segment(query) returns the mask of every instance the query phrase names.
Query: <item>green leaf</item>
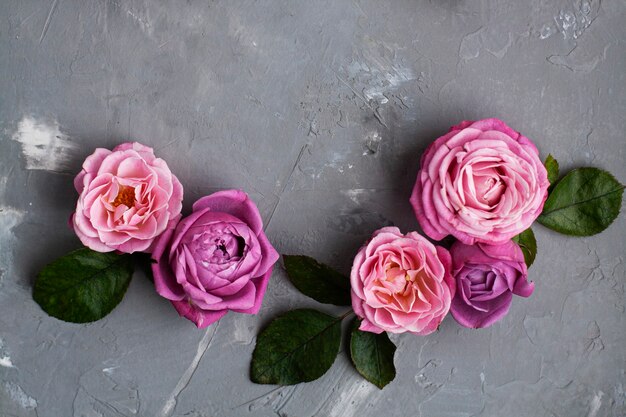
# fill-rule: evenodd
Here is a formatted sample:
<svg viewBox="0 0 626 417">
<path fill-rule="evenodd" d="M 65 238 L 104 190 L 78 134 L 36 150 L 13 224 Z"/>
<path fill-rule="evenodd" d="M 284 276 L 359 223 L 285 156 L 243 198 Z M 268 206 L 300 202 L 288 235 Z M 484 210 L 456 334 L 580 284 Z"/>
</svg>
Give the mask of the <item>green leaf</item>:
<svg viewBox="0 0 626 417">
<path fill-rule="evenodd" d="M 251 367 L 251 380 L 256 383 L 265 384 L 291 385 L 314 380 L 322 376 L 332 365 L 338 353 L 341 339 L 341 322 L 343 317 L 338 318 L 310 309 L 299 309 L 285 313 L 274 320 L 258 336 L 255 349 L 253 353 Z"/>
<path fill-rule="evenodd" d="M 544 163 L 547 171 L 548 179 L 551 185 L 554 185 L 558 179 L 559 175 L 559 165 L 556 159 L 550 154 L 549 154 L 546 159 Z"/>
<path fill-rule="evenodd" d="M 544 206 L 542 214 L 537 218 L 538 222 L 547 227 L 563 234 L 578 236 L 589 236 L 604 231 L 618 216 L 621 206 L 624 187 L 608 172 L 597 168 L 585 167 L 570 171 L 567 175 L 558 182 L 550 194 Z"/>
<path fill-rule="evenodd" d="M 535 259 L 537 251 L 537 243 L 533 232 L 531 228 L 529 228 L 524 231 L 511 239 L 519 245 L 524 255 L 525 261 L 528 268 L 531 266 Z"/>
<path fill-rule="evenodd" d="M 351 305 L 350 282 L 348 278 L 342 274 L 310 257 L 305 256 L 283 255 L 284 264 L 289 278 L 293 285 L 302 293 L 322 303 L 332 304 L 342 306 L 347 306 Z"/>
<path fill-rule="evenodd" d="M 396 347 L 385 332 L 378 334 L 358 330 L 361 321 L 357 318 L 353 321 L 350 342 L 350 351 L 352 362 L 359 373 L 369 381 L 381 389 L 382 389 L 395 378 L 396 372 L 393 360 L 396 349 Z"/>
<path fill-rule="evenodd" d="M 152 259 L 151 254 L 147 253 L 139 252 L 134 252 L 132 255 L 134 262 L 135 271 L 143 272 L 143 273 L 148 280 L 154 284 L 154 280 L 152 268 L 153 263 L 156 263 L 156 261 Z"/>
<path fill-rule="evenodd" d="M 118 255 L 114 253 L 99 253 L 83 247 L 60 258 L 45 267 L 38 275 L 34 286 L 33 297 L 45 312 L 52 316 L 64 321 L 78 323 L 84 323 L 99 320 L 111 312 L 121 301 L 127 289 L 133 274 L 133 263 L 130 255 Z"/>
</svg>

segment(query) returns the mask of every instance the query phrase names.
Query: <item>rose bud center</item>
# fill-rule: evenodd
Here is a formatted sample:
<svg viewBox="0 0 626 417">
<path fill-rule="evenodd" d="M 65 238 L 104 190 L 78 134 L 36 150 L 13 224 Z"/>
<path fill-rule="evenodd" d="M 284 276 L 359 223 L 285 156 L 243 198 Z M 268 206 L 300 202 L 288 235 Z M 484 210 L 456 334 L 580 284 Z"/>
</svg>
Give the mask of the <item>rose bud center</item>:
<svg viewBox="0 0 626 417">
<path fill-rule="evenodd" d="M 240 258 L 243 254 L 245 246 L 244 240 L 239 236 L 234 236 L 229 234 L 214 239 L 215 248 L 211 260 L 215 263 L 220 263 L 228 261 L 234 258 Z"/>
<path fill-rule="evenodd" d="M 468 274 L 470 294 L 468 295 L 475 295 L 473 296 L 481 295 L 491 290 L 497 277 L 493 271 L 474 270 Z"/>
<path fill-rule="evenodd" d="M 120 205 L 124 205 L 129 208 L 134 206 L 135 200 L 135 191 L 134 187 L 120 185 L 118 193 L 112 204 L 114 207 L 118 207 Z"/>
<path fill-rule="evenodd" d="M 411 280 L 411 278 L 407 272 L 403 269 L 395 262 L 391 262 L 386 265 L 385 270 L 385 277 L 384 282 L 381 283 L 383 287 L 391 291 L 391 293 L 400 293 L 404 292 L 406 286 Z"/>
<path fill-rule="evenodd" d="M 244 238 L 238 235 L 234 234 L 228 230 L 222 230 L 210 228 L 213 229 L 194 237 L 194 251 L 198 257 L 197 259 L 202 259 L 202 265 L 209 268 L 209 265 L 220 265 L 238 261 L 244 256 L 246 247 Z"/>
<path fill-rule="evenodd" d="M 482 170 L 473 172 L 473 179 L 477 200 L 487 205 L 492 206 L 496 205 L 499 202 L 502 195 L 506 189 L 506 186 L 500 177 L 499 173 L 493 168 Z"/>
</svg>

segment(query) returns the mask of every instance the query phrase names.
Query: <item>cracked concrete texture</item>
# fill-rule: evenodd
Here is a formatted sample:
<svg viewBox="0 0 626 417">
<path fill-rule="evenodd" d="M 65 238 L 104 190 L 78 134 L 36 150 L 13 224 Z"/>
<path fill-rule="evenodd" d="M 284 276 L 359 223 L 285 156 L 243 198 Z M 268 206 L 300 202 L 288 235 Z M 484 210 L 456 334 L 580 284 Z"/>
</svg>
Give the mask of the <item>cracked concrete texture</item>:
<svg viewBox="0 0 626 417">
<path fill-rule="evenodd" d="M 626 415 L 626 331 L 624 214 L 600 237 L 568 238 L 535 226 L 540 252 L 530 272 L 537 289 L 530 299 L 516 299 L 507 318 L 487 330 L 467 330 L 447 318 L 438 333 L 423 338 L 407 335 L 396 337 L 398 378 L 382 392 L 357 376 L 343 350 L 328 374 L 312 383 L 280 388 L 252 384 L 247 377 L 256 332 L 279 312 L 305 305 L 336 312 L 297 293 L 277 267 L 259 316 L 230 314 L 206 331 L 199 331 L 156 294 L 147 277 L 137 273 L 123 302 L 105 319 L 85 326 L 63 323 L 47 316 L 31 299 L 33 277 L 43 265 L 80 244 L 66 226 L 76 198 L 71 179 L 95 147 L 109 147 L 132 138 L 154 147 L 185 185 L 185 209 L 199 197 L 223 188 L 243 188 L 259 203 L 270 239 L 281 253 L 307 253 L 348 272 L 353 254 L 375 228 L 393 223 L 405 231 L 418 229 L 408 199 L 421 153 L 430 142 L 460 120 L 498 116 L 536 142 L 544 158 L 550 151 L 565 169 L 592 164 L 609 170 L 625 183 L 626 84 L 624 80 L 626 3 L 617 0 L 491 1 L 311 1 L 307 2 L 191 1 L 181 4 L 143 0 L 8 0 L 0 3 L 0 91 L 0 330 L 0 416 L 292 416 L 563 416 L 614 417 Z"/>
</svg>

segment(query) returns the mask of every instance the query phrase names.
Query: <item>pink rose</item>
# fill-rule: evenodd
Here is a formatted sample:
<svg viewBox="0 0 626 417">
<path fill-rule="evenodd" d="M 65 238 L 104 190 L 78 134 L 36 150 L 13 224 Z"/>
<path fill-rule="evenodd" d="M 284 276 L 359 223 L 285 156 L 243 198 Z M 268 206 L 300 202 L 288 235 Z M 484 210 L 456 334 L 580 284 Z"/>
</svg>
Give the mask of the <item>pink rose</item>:
<svg viewBox="0 0 626 417">
<path fill-rule="evenodd" d="M 177 178 L 172 174 L 164 160 L 155 157 L 152 148 L 136 143 L 123 143 L 112 150 L 98 148 L 84 161 L 82 170 L 75 178 L 74 185 L 80 195 L 70 224 L 84 245 L 98 252 L 118 251 L 127 253 L 140 252 L 150 252 L 155 238 L 179 220 L 182 206 L 183 188 Z"/>
<path fill-rule="evenodd" d="M 152 267 L 156 290 L 163 297 L 170 300 L 180 315 L 192 321 L 200 328 L 206 327 L 221 318 L 230 310 L 242 313 L 255 314 L 259 311 L 272 269 L 279 256 L 268 240 L 262 228 L 262 219 L 256 206 L 243 191 L 229 190 L 218 192 L 200 199 L 194 203 L 192 214 L 180 221 L 176 228 L 167 230 L 158 241 L 152 254 L 154 262 Z"/>
<path fill-rule="evenodd" d="M 354 260 L 350 276 L 352 305 L 356 315 L 362 318 L 361 330 L 377 333 L 385 331 L 395 333 L 410 332 L 419 335 L 426 335 L 435 331 L 448 312 L 455 289 L 454 281 L 450 274 L 450 256 L 447 250 L 435 246 L 426 239 L 413 231 L 404 236 L 397 227 L 385 227 L 375 232 L 371 240 L 360 249 Z"/>
<path fill-rule="evenodd" d="M 450 251 L 452 258 L 452 273 L 456 279 L 457 291 L 451 306 L 451 313 L 458 323 L 468 328 L 479 328 L 488 327 L 505 316 L 509 310 L 513 294 L 529 298 L 534 289 L 534 284 L 527 281 L 527 269 L 522 251 L 518 245 L 512 241 L 508 241 L 503 244 L 493 245 L 482 244 L 466 245 L 460 242 L 455 242 Z"/>
<path fill-rule="evenodd" d="M 546 199 L 549 183 L 546 170 L 538 156 L 538 150 L 529 139 L 516 132 L 499 119 L 486 119 L 475 122 L 465 121 L 451 128 L 449 133 L 439 138 L 428 147 L 421 159 L 421 166 L 410 200 L 420 225 L 427 236 L 439 241 L 449 234 L 466 244 L 481 242 L 494 244 L 506 241 L 528 228 L 541 212 Z"/>
</svg>

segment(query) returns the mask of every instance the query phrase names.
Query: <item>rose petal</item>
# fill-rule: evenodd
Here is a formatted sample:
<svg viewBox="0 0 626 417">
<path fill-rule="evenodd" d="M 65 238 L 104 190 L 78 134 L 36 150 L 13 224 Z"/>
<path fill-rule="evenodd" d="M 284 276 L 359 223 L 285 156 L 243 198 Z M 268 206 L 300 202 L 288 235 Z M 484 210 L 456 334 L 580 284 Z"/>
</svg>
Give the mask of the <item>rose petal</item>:
<svg viewBox="0 0 626 417">
<path fill-rule="evenodd" d="M 252 282 L 255 287 L 255 298 L 252 307 L 245 309 L 233 309 L 233 311 L 249 314 L 257 314 L 261 307 L 262 303 L 272 272 L 273 267 L 270 267 L 261 277 L 253 279 Z"/>
<path fill-rule="evenodd" d="M 228 312 L 227 310 L 213 311 L 202 310 L 197 308 L 187 300 L 183 300 L 181 301 L 171 301 L 172 304 L 178 312 L 180 316 L 184 317 L 195 323 L 197 327 L 201 329 L 207 327 L 222 318 Z"/>
<path fill-rule="evenodd" d="M 239 219 L 245 223 L 257 234 L 262 231 L 262 220 L 257 207 L 248 197 L 246 193 L 240 190 L 224 190 L 202 198 L 195 202 L 193 206 L 193 212 L 207 208 L 214 212 L 220 212 L 229 214 Z"/>
<path fill-rule="evenodd" d="M 455 320 L 464 327 L 473 328 L 483 328 L 489 326 L 503 318 L 508 312 L 512 299 L 512 294 L 506 292 L 505 297 L 493 311 L 482 312 L 471 307 L 464 303 L 457 297 L 452 300 L 450 311 Z"/>
</svg>

